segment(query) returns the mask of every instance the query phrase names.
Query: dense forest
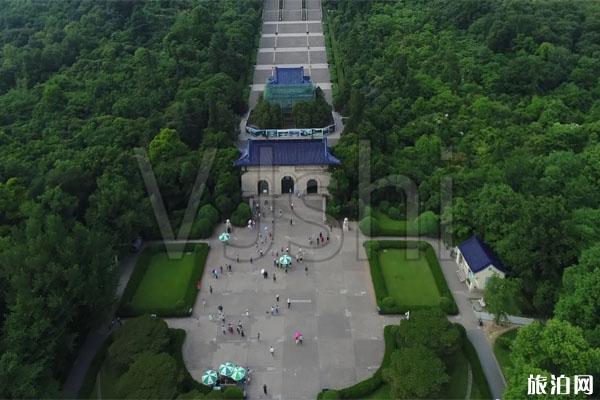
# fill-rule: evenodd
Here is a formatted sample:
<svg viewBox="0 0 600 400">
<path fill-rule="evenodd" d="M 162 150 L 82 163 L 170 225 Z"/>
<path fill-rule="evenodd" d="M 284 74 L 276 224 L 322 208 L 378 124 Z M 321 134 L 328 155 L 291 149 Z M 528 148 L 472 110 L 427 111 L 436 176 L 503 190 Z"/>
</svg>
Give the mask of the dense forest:
<svg viewBox="0 0 600 400">
<path fill-rule="evenodd" d="M 260 23 L 261 2 L 250 0 L 97 1 L 77 0 L 28 2 L 12 0 L 0 1 L 0 398 L 56 397 L 85 333 L 110 310 L 116 282 L 116 261 L 138 234 L 145 238 L 157 237 L 158 230 L 133 151 L 136 147 L 146 148 L 175 231 L 187 202 L 205 147 L 218 148 L 202 203 L 211 203 L 228 216 L 240 198 L 238 173 L 231 164 L 238 154 L 232 143 L 240 114 L 246 111 L 247 82 L 250 76 Z"/>
<path fill-rule="evenodd" d="M 418 185 L 420 211 L 434 211 L 456 242 L 476 232 L 490 244 L 507 266 L 510 278 L 520 287 L 524 313 L 556 318 L 550 323 L 526 329 L 514 350 L 517 367 L 509 378 L 508 397 L 520 397 L 524 373 L 531 370 L 556 373 L 593 373 L 600 363 L 600 301 L 594 293 L 600 293 L 600 267 L 599 262 L 600 216 L 600 3 L 592 1 L 516 1 L 508 0 L 372 1 L 332 0 L 326 3 L 328 38 L 333 64 L 335 105 L 349 119 L 346 130 L 334 153 L 343 160 L 343 167 L 333 172 L 335 183 L 329 188 L 334 197 L 328 211 L 336 216 L 359 215 L 358 152 L 361 140 L 370 140 L 372 181 L 397 173 L 411 178 Z M 405 205 L 403 193 L 387 188 L 372 193 L 372 206 Z M 441 181 L 448 177 L 452 180 L 452 206 L 446 210 L 440 207 Z M 546 345 L 527 345 L 526 335 L 545 337 Z M 562 341 L 573 346 L 556 347 Z"/>
</svg>

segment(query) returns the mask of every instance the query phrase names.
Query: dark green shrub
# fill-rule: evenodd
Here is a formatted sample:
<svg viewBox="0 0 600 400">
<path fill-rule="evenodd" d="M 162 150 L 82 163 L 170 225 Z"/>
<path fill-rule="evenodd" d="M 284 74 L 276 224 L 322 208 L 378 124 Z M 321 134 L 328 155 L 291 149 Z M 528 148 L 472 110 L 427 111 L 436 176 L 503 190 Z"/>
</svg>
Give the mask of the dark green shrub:
<svg viewBox="0 0 600 400">
<path fill-rule="evenodd" d="M 383 299 L 382 304 L 383 308 L 388 309 L 392 309 L 396 306 L 396 302 L 394 298 L 392 297 L 387 297 Z"/>
<path fill-rule="evenodd" d="M 234 208 L 234 204 L 230 197 L 223 195 L 219 195 L 215 200 L 215 204 L 217 209 L 220 211 L 221 215 L 231 215 L 232 212 Z"/>
<path fill-rule="evenodd" d="M 177 387 L 182 377 L 175 361 L 172 356 L 166 353 L 155 354 L 150 352 L 145 352 L 138 355 L 127 371 L 119 379 L 117 385 L 117 392 L 120 398 L 145 399 L 153 398 L 164 399 L 171 399 L 177 394 Z"/>
<path fill-rule="evenodd" d="M 193 390 L 179 395 L 176 399 L 179 400 L 191 400 L 204 399 L 205 395 L 199 391 L 197 390 Z"/>
<path fill-rule="evenodd" d="M 448 314 L 452 314 L 453 309 L 452 302 L 451 300 L 444 296 L 441 296 L 439 300 L 439 306 L 441 310 Z"/>
<path fill-rule="evenodd" d="M 426 211 L 421 214 L 417 219 L 418 232 L 420 236 L 421 235 L 431 237 L 437 237 L 439 233 L 439 218 L 434 212 L 430 211 Z"/>
<path fill-rule="evenodd" d="M 397 207 L 396 207 L 393 206 L 389 207 L 387 214 L 390 218 L 397 220 L 401 219 L 402 217 L 402 215 L 400 211 Z"/>
<path fill-rule="evenodd" d="M 169 345 L 170 339 L 167 323 L 160 319 L 154 319 L 147 315 L 144 315 L 139 317 L 128 320 L 121 329 L 117 330 L 113 335 L 113 341 L 108 350 L 108 361 L 115 369 L 121 372 L 125 372 L 136 356 L 143 352 L 159 353 L 165 351 Z"/>
<path fill-rule="evenodd" d="M 243 391 L 241 388 L 237 387 L 228 387 L 224 390 L 223 394 L 223 398 L 226 399 L 243 399 Z"/>
<path fill-rule="evenodd" d="M 334 400 L 341 399 L 340 392 L 336 390 L 328 390 L 324 392 L 323 393 L 320 397 L 321 399 L 326 400 Z"/>
<path fill-rule="evenodd" d="M 203 217 L 195 220 L 192 226 L 190 233 L 190 239 L 204 239 L 208 238 L 212 235 L 214 228 L 215 224 L 213 224 L 207 217 Z"/>
<path fill-rule="evenodd" d="M 362 233 L 368 236 L 378 236 L 380 233 L 380 228 L 377 219 L 371 216 L 367 216 L 360 221 L 359 228 Z"/>
<path fill-rule="evenodd" d="M 205 204 L 199 209 L 197 218 L 199 219 L 204 218 L 208 219 L 213 225 L 213 226 L 217 224 L 220 220 L 219 215 L 219 211 L 211 204 Z"/>
<path fill-rule="evenodd" d="M 242 202 L 237 206 L 236 210 L 232 213 L 231 218 L 231 223 L 236 226 L 241 227 L 246 226 L 248 220 L 252 218 L 252 213 L 250 207 L 247 203 Z"/>
<path fill-rule="evenodd" d="M 382 213 L 390 215 L 388 213 L 390 206 L 390 205 L 389 201 L 385 200 L 384 200 L 380 202 L 378 208 Z"/>
</svg>

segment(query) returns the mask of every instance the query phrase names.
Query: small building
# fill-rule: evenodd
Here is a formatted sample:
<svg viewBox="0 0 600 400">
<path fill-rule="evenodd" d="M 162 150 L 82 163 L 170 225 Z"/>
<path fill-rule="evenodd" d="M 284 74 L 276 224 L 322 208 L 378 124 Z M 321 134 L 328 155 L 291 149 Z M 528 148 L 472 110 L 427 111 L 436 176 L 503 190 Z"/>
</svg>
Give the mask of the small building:
<svg viewBox="0 0 600 400">
<path fill-rule="evenodd" d="M 504 278 L 506 271 L 502 263 L 485 242 L 475 235 L 462 243 L 457 247 L 456 262 L 459 268 L 457 273 L 461 281 L 465 281 L 470 290 L 478 289 L 483 290 L 491 277 L 495 275 Z"/>
<path fill-rule="evenodd" d="M 275 103 L 279 105 L 283 112 L 289 112 L 296 103 L 302 101 L 313 101 L 316 95 L 315 88 L 310 77 L 304 74 L 304 67 L 287 68 L 279 67 L 273 67 L 271 76 L 267 79 L 264 92 L 264 100 L 270 103 Z"/>
<path fill-rule="evenodd" d="M 331 154 L 325 137 L 320 139 L 308 139 L 248 140 L 240 157 L 234 164 L 242 169 L 241 184 L 243 197 L 262 195 L 276 195 L 294 193 L 327 195 L 330 178 L 328 171 L 329 166 L 339 165 L 340 161 Z"/>
</svg>

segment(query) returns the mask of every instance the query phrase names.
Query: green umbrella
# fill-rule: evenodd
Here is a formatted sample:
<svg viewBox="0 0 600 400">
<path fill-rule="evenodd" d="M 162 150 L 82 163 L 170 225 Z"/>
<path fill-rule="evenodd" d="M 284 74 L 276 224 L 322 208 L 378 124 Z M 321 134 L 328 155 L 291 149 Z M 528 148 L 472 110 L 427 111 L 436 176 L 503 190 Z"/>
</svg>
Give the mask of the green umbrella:
<svg viewBox="0 0 600 400">
<path fill-rule="evenodd" d="M 222 375 L 230 377 L 234 370 L 237 366 L 229 362 L 220 365 L 219 369 L 219 373 Z"/>
<path fill-rule="evenodd" d="M 219 236 L 219 240 L 222 242 L 227 242 L 230 238 L 230 234 L 225 232 Z"/>
<path fill-rule="evenodd" d="M 246 371 L 244 368 L 237 366 L 233 371 L 233 372 L 230 377 L 231 377 L 233 380 L 238 381 L 242 380 L 245 376 L 246 375 Z"/>
<path fill-rule="evenodd" d="M 207 370 L 202 377 L 202 383 L 207 386 L 211 386 L 215 384 L 217 380 L 218 376 L 217 377 L 217 372 L 213 370 Z"/>
<path fill-rule="evenodd" d="M 279 263 L 282 265 L 287 266 L 291 264 L 292 260 L 291 256 L 288 255 L 284 255 L 279 258 Z"/>
</svg>

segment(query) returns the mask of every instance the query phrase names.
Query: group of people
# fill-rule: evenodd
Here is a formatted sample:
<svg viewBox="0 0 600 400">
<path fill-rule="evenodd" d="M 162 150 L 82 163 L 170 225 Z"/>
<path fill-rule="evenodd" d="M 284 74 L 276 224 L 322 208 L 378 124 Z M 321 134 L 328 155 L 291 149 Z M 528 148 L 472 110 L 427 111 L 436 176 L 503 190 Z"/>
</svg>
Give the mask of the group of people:
<svg viewBox="0 0 600 400">
<path fill-rule="evenodd" d="M 323 232 L 318 232 L 320 233 L 313 238 L 311 234 L 308 237 L 308 241 L 310 246 L 313 246 L 313 243 L 318 247 L 322 246 L 329 243 L 330 239 L 329 233 L 323 234 Z"/>
<path fill-rule="evenodd" d="M 223 274 L 224 269 L 222 264 L 219 268 L 213 268 L 211 272 L 214 278 L 217 279 Z M 226 264 L 227 271 L 230 273 L 232 272 L 232 265 L 230 264 Z"/>
</svg>

